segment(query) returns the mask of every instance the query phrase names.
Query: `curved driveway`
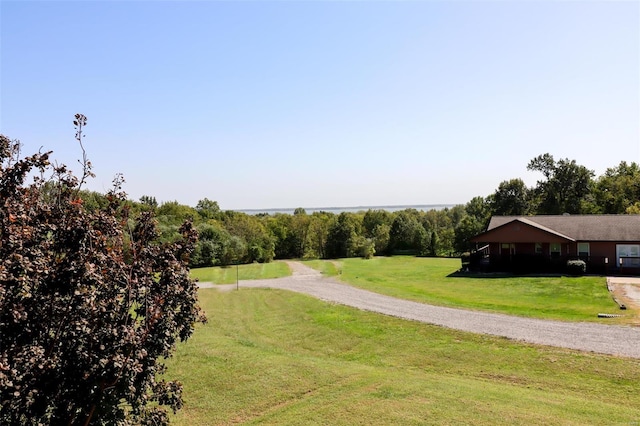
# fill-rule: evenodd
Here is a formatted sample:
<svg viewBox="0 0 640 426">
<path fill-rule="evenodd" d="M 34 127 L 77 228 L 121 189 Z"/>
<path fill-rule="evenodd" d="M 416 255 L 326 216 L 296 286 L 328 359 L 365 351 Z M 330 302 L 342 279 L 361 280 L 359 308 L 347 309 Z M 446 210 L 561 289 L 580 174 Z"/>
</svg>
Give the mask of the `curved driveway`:
<svg viewBox="0 0 640 426">
<path fill-rule="evenodd" d="M 346 305 L 364 310 L 470 332 L 494 335 L 531 343 L 636 358 L 640 358 L 640 328 L 606 325 L 591 323 L 575 323 L 534 319 L 482 312 L 435 306 L 395 298 L 356 288 L 323 276 L 318 272 L 298 262 L 287 262 L 293 271 L 293 275 L 285 278 L 263 280 L 241 281 L 239 287 L 284 289 L 311 295 L 325 301 Z M 235 288 L 235 285 L 223 287 Z"/>
</svg>

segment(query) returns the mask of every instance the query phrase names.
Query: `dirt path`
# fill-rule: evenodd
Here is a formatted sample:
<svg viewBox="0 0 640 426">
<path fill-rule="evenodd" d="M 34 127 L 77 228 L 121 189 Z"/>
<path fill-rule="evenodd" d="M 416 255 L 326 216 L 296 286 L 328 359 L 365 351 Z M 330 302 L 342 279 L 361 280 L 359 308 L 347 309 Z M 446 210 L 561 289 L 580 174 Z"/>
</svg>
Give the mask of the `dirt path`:
<svg viewBox="0 0 640 426">
<path fill-rule="evenodd" d="M 636 309 L 640 309 L 640 278 L 634 277 L 607 277 L 607 284 L 610 291 L 617 302 L 624 304 L 627 308 Z"/>
<path fill-rule="evenodd" d="M 240 281 L 240 288 L 270 288 L 283 289 L 308 294 L 325 301 L 341 304 L 364 310 L 470 332 L 500 336 L 531 343 L 636 358 L 640 358 L 640 328 L 606 325 L 591 323 L 576 323 L 542 320 L 434 306 L 395 298 L 352 287 L 331 278 L 323 277 L 321 273 L 298 262 L 287 262 L 293 273 L 290 277 L 266 280 Z M 221 289 L 235 288 L 235 284 L 229 286 L 216 286 Z"/>
</svg>

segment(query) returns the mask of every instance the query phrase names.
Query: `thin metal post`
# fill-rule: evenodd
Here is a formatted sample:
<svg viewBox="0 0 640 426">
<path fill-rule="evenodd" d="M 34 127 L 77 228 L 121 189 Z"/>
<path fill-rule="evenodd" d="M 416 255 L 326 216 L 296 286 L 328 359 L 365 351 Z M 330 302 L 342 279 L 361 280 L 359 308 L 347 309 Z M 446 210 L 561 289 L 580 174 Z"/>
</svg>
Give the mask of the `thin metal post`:
<svg viewBox="0 0 640 426">
<path fill-rule="evenodd" d="M 236 267 L 237 267 L 236 270 L 236 290 L 239 290 L 239 265 L 237 262 Z"/>
</svg>

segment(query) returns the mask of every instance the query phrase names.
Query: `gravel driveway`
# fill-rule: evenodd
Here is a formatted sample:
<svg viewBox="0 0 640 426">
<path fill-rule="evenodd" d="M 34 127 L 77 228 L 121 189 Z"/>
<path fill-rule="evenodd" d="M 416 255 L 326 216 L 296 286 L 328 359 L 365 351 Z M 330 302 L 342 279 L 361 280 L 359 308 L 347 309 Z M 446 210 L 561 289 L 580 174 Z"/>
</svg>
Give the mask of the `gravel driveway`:
<svg viewBox="0 0 640 426">
<path fill-rule="evenodd" d="M 640 328 L 589 323 L 574 323 L 524 318 L 505 315 L 434 306 L 395 298 L 352 287 L 331 278 L 323 277 L 321 273 L 298 262 L 287 262 L 293 272 L 292 276 L 283 278 L 263 280 L 241 281 L 240 288 L 272 288 L 289 290 L 311 295 L 322 300 L 397 317 L 470 332 L 494 335 L 531 343 L 636 358 L 640 358 Z M 235 289 L 235 284 L 227 286 L 215 286 L 220 289 Z"/>
</svg>

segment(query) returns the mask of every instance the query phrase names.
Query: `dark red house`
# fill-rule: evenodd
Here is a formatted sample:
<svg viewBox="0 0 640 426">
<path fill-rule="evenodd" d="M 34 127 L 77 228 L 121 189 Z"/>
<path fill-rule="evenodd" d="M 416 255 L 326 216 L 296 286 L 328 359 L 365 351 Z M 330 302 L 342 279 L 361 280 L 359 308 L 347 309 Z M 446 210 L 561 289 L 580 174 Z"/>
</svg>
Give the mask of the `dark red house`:
<svg viewBox="0 0 640 426">
<path fill-rule="evenodd" d="M 471 268 L 495 271 L 534 272 L 543 272 L 562 271 L 568 260 L 581 259 L 587 263 L 587 273 L 608 273 L 635 274 L 640 272 L 640 215 L 541 215 L 539 216 L 496 216 L 492 217 L 487 230 L 471 239 L 476 245 L 477 249 L 471 260 Z"/>
</svg>

